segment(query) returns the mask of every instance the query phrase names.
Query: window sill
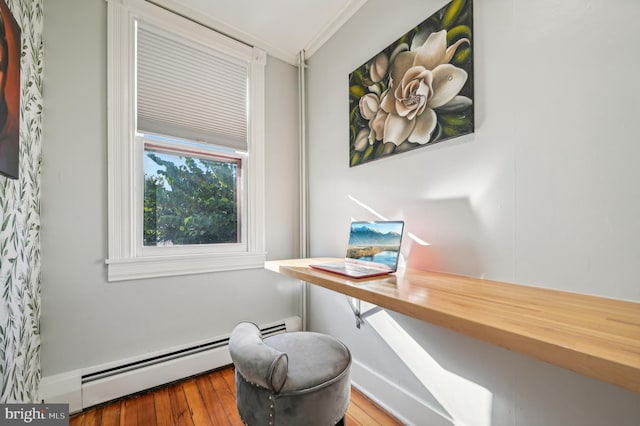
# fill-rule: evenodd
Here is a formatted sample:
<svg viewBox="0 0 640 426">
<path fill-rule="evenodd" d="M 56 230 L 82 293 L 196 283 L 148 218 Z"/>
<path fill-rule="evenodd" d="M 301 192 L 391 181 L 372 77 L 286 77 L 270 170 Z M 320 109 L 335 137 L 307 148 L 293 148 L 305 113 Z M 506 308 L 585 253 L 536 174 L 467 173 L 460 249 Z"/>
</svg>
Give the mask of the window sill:
<svg viewBox="0 0 640 426">
<path fill-rule="evenodd" d="M 220 254 L 179 255 L 136 258 L 107 259 L 108 277 L 109 282 L 161 277 L 239 270 L 248 269 L 263 268 L 266 257 L 266 253 L 241 253 L 231 254 L 226 253 Z"/>
</svg>

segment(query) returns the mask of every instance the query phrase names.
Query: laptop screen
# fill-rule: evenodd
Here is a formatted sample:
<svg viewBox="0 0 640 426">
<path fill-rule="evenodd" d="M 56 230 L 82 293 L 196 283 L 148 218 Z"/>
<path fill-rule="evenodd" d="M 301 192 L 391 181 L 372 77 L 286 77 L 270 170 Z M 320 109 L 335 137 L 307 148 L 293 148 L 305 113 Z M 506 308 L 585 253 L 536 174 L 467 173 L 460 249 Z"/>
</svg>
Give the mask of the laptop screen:
<svg viewBox="0 0 640 426">
<path fill-rule="evenodd" d="M 346 257 L 355 260 L 373 262 L 385 264 L 393 271 L 397 269 L 404 223 L 403 221 L 369 221 L 365 222 L 351 222 L 350 233 Z"/>
</svg>

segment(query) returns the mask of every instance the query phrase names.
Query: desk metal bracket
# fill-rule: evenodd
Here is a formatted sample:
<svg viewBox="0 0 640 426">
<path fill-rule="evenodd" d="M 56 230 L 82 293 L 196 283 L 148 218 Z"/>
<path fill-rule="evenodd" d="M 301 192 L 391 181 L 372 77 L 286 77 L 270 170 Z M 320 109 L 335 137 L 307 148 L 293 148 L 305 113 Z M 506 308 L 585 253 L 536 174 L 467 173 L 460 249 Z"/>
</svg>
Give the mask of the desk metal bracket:
<svg viewBox="0 0 640 426">
<path fill-rule="evenodd" d="M 346 296 L 347 301 L 353 312 L 356 320 L 356 328 L 360 329 L 362 324 L 364 323 L 366 318 L 382 310 L 382 308 L 378 306 L 370 309 L 363 313 L 361 307 L 361 299 L 355 299 L 349 296 Z"/>
</svg>

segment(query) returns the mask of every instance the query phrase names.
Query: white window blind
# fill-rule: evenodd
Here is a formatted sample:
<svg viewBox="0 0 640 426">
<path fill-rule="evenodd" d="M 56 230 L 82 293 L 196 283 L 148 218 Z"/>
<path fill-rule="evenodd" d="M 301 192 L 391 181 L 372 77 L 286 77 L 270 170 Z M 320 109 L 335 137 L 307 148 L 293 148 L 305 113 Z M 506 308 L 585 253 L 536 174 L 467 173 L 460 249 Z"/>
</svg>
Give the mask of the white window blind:
<svg viewBox="0 0 640 426">
<path fill-rule="evenodd" d="M 137 131 L 144 133 L 153 133 L 223 146 L 243 151 L 247 151 L 247 94 L 248 64 L 176 35 L 163 34 L 161 30 L 138 22 L 137 28 L 136 61 Z"/>
</svg>

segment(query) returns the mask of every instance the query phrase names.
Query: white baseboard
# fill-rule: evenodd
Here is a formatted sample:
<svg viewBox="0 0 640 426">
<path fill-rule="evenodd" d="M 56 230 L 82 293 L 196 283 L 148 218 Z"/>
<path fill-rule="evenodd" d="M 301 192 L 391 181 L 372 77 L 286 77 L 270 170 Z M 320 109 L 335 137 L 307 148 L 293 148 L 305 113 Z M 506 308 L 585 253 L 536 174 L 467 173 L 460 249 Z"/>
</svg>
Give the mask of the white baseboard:
<svg viewBox="0 0 640 426">
<path fill-rule="evenodd" d="M 451 426 L 455 423 L 443 413 L 439 412 L 418 397 L 408 392 L 358 361 L 354 360 L 351 369 L 351 377 L 353 385 L 364 394 L 404 424 L 411 425 Z"/>
<path fill-rule="evenodd" d="M 227 346 L 208 351 L 134 370 L 82 384 L 82 407 L 85 408 L 145 390 L 218 368 L 231 364 L 231 360 Z"/>
<path fill-rule="evenodd" d="M 52 376 L 45 377 L 41 380 L 38 391 L 40 400 L 47 403 L 68 403 L 70 413 L 81 411 L 83 409 L 82 400 L 81 382 L 82 378 L 82 370 L 76 370 Z"/>
<path fill-rule="evenodd" d="M 68 403 L 70 413 L 74 413 L 95 405 L 195 375 L 232 364 L 227 345 L 222 347 L 130 371 L 88 382 L 82 383 L 83 370 L 78 370 L 57 375 L 44 377 L 41 381 L 39 391 L 40 399 L 46 403 Z"/>
<path fill-rule="evenodd" d="M 232 363 L 227 344 L 221 345 L 186 355 L 168 358 L 156 363 L 139 364 L 147 359 L 154 359 L 165 354 L 173 354 L 194 347 L 198 347 L 211 341 L 228 340 L 228 335 L 164 350 L 146 354 L 43 378 L 40 385 L 39 393 L 42 400 L 49 403 L 69 403 L 71 413 L 105 402 L 225 366 Z M 271 327 L 284 325 L 287 332 L 297 331 L 301 330 L 301 318 L 291 317 L 278 322 L 259 326 L 264 332 Z M 121 368 L 135 363 L 137 368 Z M 120 370 L 115 374 L 112 369 Z M 279 332 L 285 331 L 281 327 Z"/>
</svg>

